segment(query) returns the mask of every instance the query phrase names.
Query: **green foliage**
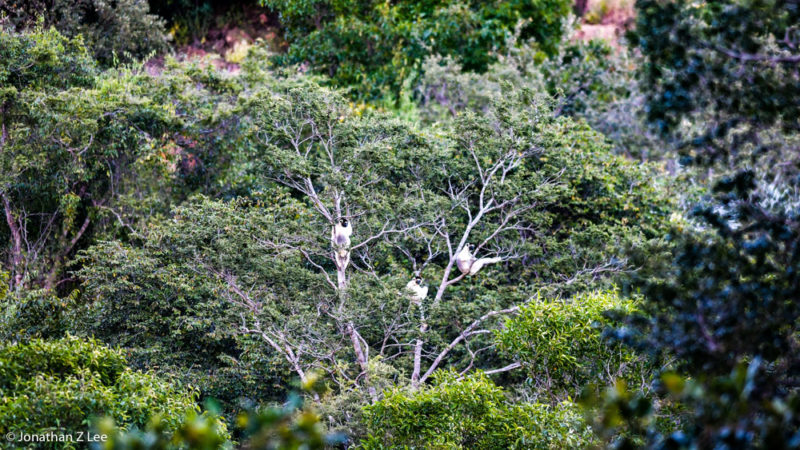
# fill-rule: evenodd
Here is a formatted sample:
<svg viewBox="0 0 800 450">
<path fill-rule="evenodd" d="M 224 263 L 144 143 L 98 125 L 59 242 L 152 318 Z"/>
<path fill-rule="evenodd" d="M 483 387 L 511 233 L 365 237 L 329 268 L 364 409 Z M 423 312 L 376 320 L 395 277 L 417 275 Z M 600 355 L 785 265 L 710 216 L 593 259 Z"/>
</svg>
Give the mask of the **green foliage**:
<svg viewBox="0 0 800 450">
<path fill-rule="evenodd" d="M 607 343 L 603 337 L 604 328 L 618 324 L 618 320 L 612 320 L 607 313 L 613 311 L 624 316 L 634 312 L 636 307 L 633 301 L 620 299 L 617 292 L 610 291 L 575 295 L 565 300 L 544 300 L 540 297 L 521 307 L 519 314 L 507 320 L 503 328 L 495 332 L 499 350 L 515 360 L 520 361 L 528 372 L 530 380 L 541 385 L 538 390 L 546 392 L 553 398 L 559 397 L 558 388 L 571 385 L 577 389 L 590 382 L 614 383 L 617 379 L 636 380 L 647 379 L 646 362 L 618 343 Z"/>
<path fill-rule="evenodd" d="M 562 0 L 518 0 L 507 2 L 408 1 L 388 3 L 371 0 L 346 1 L 338 0 L 328 1 L 262 0 L 263 4 L 279 12 L 290 46 L 288 54 L 275 58 L 280 64 L 308 62 L 315 71 L 328 75 L 338 86 L 354 86 L 361 97 L 374 98 L 389 94 L 397 94 L 404 80 L 415 74 L 426 55 L 438 54 L 453 57 L 468 70 L 484 71 L 494 60 L 493 51 L 502 49 L 519 22 L 524 38 L 533 38 L 545 52 L 553 53 L 561 37 L 563 20 L 570 10 L 570 2 Z"/>
<path fill-rule="evenodd" d="M 129 369 L 122 351 L 108 348 L 96 341 L 69 336 L 55 341 L 31 340 L 26 343 L 5 343 L 0 348 L 0 390 L 3 394 L 0 404 L 0 433 L 43 433 L 55 428 L 66 434 L 87 433 L 92 420 L 106 415 L 127 427 L 143 427 L 151 415 L 160 414 L 167 429 L 175 429 L 183 415 L 197 408 L 195 402 L 196 392 L 163 378 Z"/>
<path fill-rule="evenodd" d="M 74 318 L 72 312 L 78 297 L 78 291 L 73 291 L 69 296 L 59 297 L 53 291 L 40 290 L 28 290 L 18 293 L 12 293 L 7 296 L 0 297 L 0 304 L 3 310 L 0 314 L 0 340 L 7 341 L 26 341 L 32 337 L 49 338 L 57 338 L 63 336 L 74 327 Z"/>
<path fill-rule="evenodd" d="M 137 70 L 126 69 L 98 74 L 80 40 L 68 40 L 52 30 L 21 34 L 0 31 L 5 56 L 0 64 L 0 76 L 6 84 L 0 117 L 3 133 L 0 143 L 0 190 L 4 220 L 0 230 L 3 240 L 2 259 L 11 272 L 11 289 L 62 287 L 67 293 L 71 290 L 64 272 L 68 259 L 99 236 L 128 237 L 136 234 L 139 222 L 167 209 L 172 201 L 179 201 L 192 191 L 209 189 L 213 177 L 224 164 L 218 147 L 227 137 L 225 124 L 212 122 L 218 99 L 228 87 L 198 69 L 181 68 L 168 70 L 156 79 Z M 214 125 L 219 132 L 211 136 L 203 130 Z"/>
<path fill-rule="evenodd" d="M 567 35 L 554 55 L 546 55 L 533 43 L 520 40 L 516 34 L 507 44 L 508 50 L 484 73 L 467 72 L 453 58 L 436 56 L 426 58 L 422 67 L 422 75 L 412 90 L 417 103 L 417 113 L 424 122 L 433 123 L 449 120 L 465 109 L 483 113 L 494 99 L 501 98 L 509 87 L 530 89 L 535 92 L 545 92 L 552 97 L 552 109 L 557 114 L 583 119 L 596 130 L 604 134 L 612 143 L 615 153 L 638 159 L 656 161 L 671 155 L 672 147 L 665 144 L 645 120 L 644 108 L 646 99 L 637 76 L 636 68 L 639 59 L 625 49 L 614 50 L 602 41 L 583 42 Z"/>
<path fill-rule="evenodd" d="M 648 86 L 648 117 L 665 133 L 674 130 L 685 117 L 703 124 L 696 134 L 682 137 L 687 158 L 710 160 L 748 154 L 747 148 L 750 144 L 759 152 L 759 135 L 763 128 L 775 123 L 785 131 L 798 130 L 796 118 L 800 112 L 800 82 L 796 76 L 797 54 L 796 25 L 800 19 L 800 10 L 793 1 L 772 0 L 768 1 L 733 0 L 695 4 L 687 1 L 666 2 L 643 0 L 636 3 L 638 14 L 634 38 L 645 57 L 644 72 Z M 738 137 L 732 147 L 725 139 L 729 132 Z"/>
<path fill-rule="evenodd" d="M 238 397 L 273 399 L 291 370 L 300 376 L 311 367 L 326 370 L 345 397 L 369 401 L 365 392 L 383 390 L 389 378 L 400 384 L 426 378 L 434 357 L 415 360 L 413 353 L 385 342 L 413 342 L 420 334 L 420 320 L 426 320 L 426 355 L 444 351 L 468 324 L 490 311 L 512 307 L 542 288 L 561 293 L 608 283 L 621 273 L 623 261 L 614 259 L 626 243 L 641 242 L 660 233 L 669 203 L 646 181 L 650 170 L 612 155 L 600 136 L 585 125 L 566 118 L 556 118 L 528 92 L 518 92 L 492 104 L 490 115 L 465 114 L 447 127 L 419 129 L 377 113 L 357 114 L 339 94 L 304 79 L 276 78 L 246 64 L 234 114 L 239 124 L 238 152 L 231 166 L 239 198 L 227 201 L 198 197 L 173 209 L 169 217 L 152 220 L 136 242 L 102 241 L 81 254 L 77 276 L 85 281 L 84 332 L 132 350 L 134 363 L 195 377 L 197 373 L 215 373 L 202 381 L 203 394 L 218 396 L 230 408 Z M 468 240 L 492 242 L 485 251 L 507 256 L 507 263 L 484 267 L 479 276 L 454 280 L 453 254 L 469 225 Z M 353 269 L 339 273 L 331 252 L 330 229 L 335 214 L 354 218 Z M 434 363 L 457 367 L 497 367 L 504 362 L 496 355 L 455 345 L 446 359 Z M 440 290 L 418 307 L 410 304 L 402 289 L 417 269 Z M 349 326 L 358 331 L 371 358 L 354 361 Z M 469 226 L 480 206 L 481 182 L 499 207 L 482 212 L 481 219 Z M 504 180 L 480 177 L 496 162 L 506 162 Z M 491 346 L 490 335 L 483 333 L 470 339 L 470 346 Z M 213 379 L 224 370 L 232 378 L 218 383 Z M 331 421 L 342 425 L 343 409 Z"/>
<path fill-rule="evenodd" d="M 657 239 L 665 233 L 672 204 L 654 166 L 626 161 L 586 122 L 567 115 L 603 122 L 592 110 L 629 94 L 623 86 L 603 84 L 608 48 L 594 44 L 569 46 L 557 52 L 564 0 L 537 2 L 473 3 L 277 2 L 295 45 L 281 62 L 309 61 L 316 70 L 335 74 L 334 83 L 365 87 L 358 95 L 411 95 L 397 89 L 399 81 L 409 87 L 425 56 L 442 53 L 423 68 L 428 86 L 417 90 L 435 99 L 416 108 L 426 122 L 419 125 L 376 109 L 352 106 L 342 92 L 320 86 L 329 80 L 306 77 L 294 69 L 272 72 L 263 49 L 255 47 L 237 75 L 167 60 L 162 72 L 152 76 L 138 66 L 99 71 L 82 41 L 39 29 L 24 34 L 1 31 L 2 129 L 0 179 L 2 258 L 2 337 L 57 354 L 59 344 L 92 358 L 30 365 L 32 372 L 10 378 L 21 393 L 9 398 L 8 406 L 32 415 L 24 393 L 62 398 L 30 426 L 95 425 L 113 437 L 109 448 L 319 447 L 336 444 L 322 427 L 348 432 L 352 444 L 367 436 L 364 447 L 539 448 L 587 446 L 594 442 L 570 403 L 564 403 L 586 379 L 640 378 L 647 370 L 634 354 L 601 339 L 601 328 L 620 321 L 603 313 L 618 306 L 628 314 L 636 307 L 612 294 L 572 294 L 629 285 L 633 271 L 623 252 L 633 246 L 654 267 L 666 266 Z M 312 384 L 321 370 L 332 390 L 308 392 L 309 407 L 296 395 L 280 408 L 262 404 L 284 398 L 291 376 Z M 231 442 L 215 408 L 200 415 L 194 398 L 218 397 L 224 416 L 239 418 L 238 443 Z M 492 261 L 472 275 L 461 275 L 454 258 L 469 242 L 477 256 Z M 412 300 L 404 286 L 416 274 L 431 286 L 426 299 Z M 346 217 L 354 229 L 350 244 L 335 243 L 330 228 Z M 23 345 L 7 343 L 5 356 L 37 360 Z M 73 333 L 96 337 L 121 352 L 71 337 Z M 521 398 L 513 400 L 481 370 L 500 375 L 497 381 Z M 564 302 L 529 301 L 539 292 L 546 298 L 572 298 Z M 188 393 L 164 379 L 193 382 Z M 509 53 L 496 65 L 494 48 Z M 547 404 L 524 401 L 550 394 Z M 525 46 L 508 39 L 515 31 Z"/>
<path fill-rule="evenodd" d="M 665 374 L 657 394 L 686 408 L 685 421 L 657 434 L 644 411 L 629 418 L 637 423 L 626 426 L 658 446 L 669 446 L 674 442 L 689 446 L 696 442 L 710 442 L 738 447 L 763 446 L 793 448 L 798 440 L 789 430 L 797 430 L 796 370 L 798 366 L 796 325 L 800 315 L 797 303 L 797 230 L 782 212 L 772 214 L 758 206 L 747 193 L 752 189 L 752 178 L 744 174 L 718 184 L 720 207 L 698 208 L 697 213 L 708 226 L 707 232 L 677 233 L 678 243 L 675 261 L 659 277 L 643 280 L 644 293 L 650 301 L 642 305 L 648 316 L 632 321 L 633 326 L 620 329 L 616 336 L 652 352 L 674 356 L 677 374 Z M 624 394 L 639 403 L 642 395 Z M 734 216 L 740 223 L 731 222 Z"/>
<path fill-rule="evenodd" d="M 728 375 L 716 377 L 700 376 L 697 380 L 672 372 L 663 373 L 656 381 L 657 402 L 650 396 L 628 389 L 623 381 L 608 389 L 599 396 L 587 396 L 584 401 L 594 425 L 615 448 L 639 448 L 644 447 L 656 449 L 691 448 L 699 442 L 714 448 L 798 448 L 800 438 L 798 414 L 800 410 L 800 399 L 796 394 L 771 396 L 763 387 L 770 377 L 761 360 L 757 358 L 749 364 L 740 364 Z"/>
<path fill-rule="evenodd" d="M 64 89 L 74 86 L 87 86 L 92 84 L 97 72 L 95 61 L 90 56 L 81 38 L 68 38 L 53 29 L 46 30 L 42 29 L 23 34 L 0 31 L 0 83 L 2 87 L 3 114 L 7 111 L 19 92 L 26 89 L 34 89 L 51 88 Z"/>
<path fill-rule="evenodd" d="M 270 267 L 269 255 L 258 254 L 258 244 L 251 241 L 251 236 L 263 234 L 258 227 L 269 223 L 281 214 L 281 209 L 246 208 L 247 202 L 224 203 L 201 199 L 176 209 L 174 218 L 150 229 L 142 248 L 111 242 L 96 245 L 81 256 L 82 268 L 78 273 L 85 281 L 90 304 L 79 312 L 85 318 L 78 327 L 104 340 L 130 349 L 134 365 L 145 367 L 154 367 L 186 377 L 199 386 L 203 395 L 217 397 L 227 407 L 235 406 L 239 398 L 266 400 L 271 392 L 282 392 L 274 385 L 283 375 L 248 338 L 237 338 L 238 316 L 221 294 L 222 280 L 215 276 L 211 277 L 197 261 L 201 256 L 214 258 L 213 267 L 231 267 L 244 266 L 272 280 L 286 266 Z"/>
<path fill-rule="evenodd" d="M 648 62 L 645 66 L 649 91 L 649 117 L 666 133 L 679 134 L 678 125 L 687 122 L 696 124 L 684 146 L 685 161 L 720 169 L 712 193 L 692 211 L 696 226 L 671 231 L 677 250 L 671 263 L 638 279 L 646 300 L 641 306 L 646 314 L 617 331 L 616 337 L 654 352 L 676 358 L 671 371 L 664 373 L 654 387 L 657 401 L 673 402 L 684 411 L 677 422 L 660 429 L 652 417 L 659 412 L 644 395 L 620 388 L 601 397 L 598 430 L 612 436 L 616 426 L 631 434 L 613 438 L 621 448 L 642 444 L 657 448 L 798 448 L 798 408 L 797 371 L 799 366 L 797 327 L 800 311 L 797 301 L 800 233 L 795 200 L 784 193 L 796 189 L 793 151 L 788 149 L 796 142 L 798 101 L 796 27 L 799 11 L 794 3 L 736 1 L 696 3 L 640 1 L 636 37 Z"/>
<path fill-rule="evenodd" d="M 92 448 L 107 450 L 148 450 L 185 449 L 212 450 L 233 448 L 225 424 L 212 414 L 189 411 L 181 420 L 177 427 L 170 427 L 161 415 L 155 415 L 148 421 L 146 427 L 128 430 L 116 426 L 113 420 L 109 418 L 99 420 L 95 427 L 99 435 L 107 437 L 104 442 L 92 444 Z"/>
<path fill-rule="evenodd" d="M 71 37 L 83 36 L 95 58 L 105 65 L 111 65 L 119 59 L 142 58 L 152 53 L 166 50 L 168 40 L 162 19 L 149 13 L 149 7 L 146 0 L 64 0 L 44 1 L 14 1 L 4 6 L 3 11 L 16 29 L 21 30 L 32 27 L 54 28 L 66 36 Z"/>
<path fill-rule="evenodd" d="M 323 449 L 343 442 L 342 436 L 326 434 L 314 409 L 304 402 L 303 397 L 296 393 L 292 393 L 282 406 L 250 407 L 239 413 L 236 422 L 240 439 L 245 448 L 274 449 Z M 139 430 L 128 431 L 116 427 L 111 420 L 100 421 L 97 431 L 109 437 L 106 443 L 96 446 L 100 449 L 111 450 L 143 449 L 153 450 L 187 448 L 194 449 L 207 449 L 232 448 L 235 443 L 230 440 L 224 425 L 217 421 L 214 414 L 198 414 L 193 411 L 186 415 L 174 433 L 170 432 L 161 416 L 153 416 L 145 431 Z M 311 375 L 301 387 L 308 394 L 321 394 L 326 387 L 316 375 Z M 213 402 L 208 402 L 209 410 L 213 412 L 216 408 Z"/>
<path fill-rule="evenodd" d="M 409 392 L 399 389 L 388 390 L 379 402 L 365 407 L 365 418 L 370 436 L 361 446 L 367 449 L 398 448 L 468 448 L 472 449 L 521 448 L 579 448 L 591 444 L 591 433 L 585 429 L 575 408 L 569 402 L 555 406 L 528 403 L 514 404 L 507 399 L 502 389 L 493 384 L 485 375 L 478 373 L 462 378 L 453 371 L 443 371 L 436 374 L 432 385 L 416 392 Z"/>
</svg>

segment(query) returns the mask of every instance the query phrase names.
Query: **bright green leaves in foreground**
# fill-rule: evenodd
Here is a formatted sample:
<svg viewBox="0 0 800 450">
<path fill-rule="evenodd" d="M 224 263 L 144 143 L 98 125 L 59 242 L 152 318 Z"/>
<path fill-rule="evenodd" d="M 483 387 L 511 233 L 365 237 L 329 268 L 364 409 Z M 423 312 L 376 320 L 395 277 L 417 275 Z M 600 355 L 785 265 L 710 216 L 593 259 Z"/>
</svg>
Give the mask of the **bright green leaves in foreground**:
<svg viewBox="0 0 800 450">
<path fill-rule="evenodd" d="M 0 347 L 0 389 L 2 396 L 0 403 L 0 433 L 44 433 L 56 427 L 59 433 L 76 435 L 89 430 L 94 419 L 108 417 L 127 426 L 144 426 L 153 415 L 161 415 L 165 429 L 175 429 L 184 415 L 196 409 L 196 391 L 157 376 L 128 369 L 122 351 L 108 348 L 93 340 L 84 340 L 69 336 L 60 340 L 46 341 L 35 339 L 27 343 L 5 344 Z"/>
<path fill-rule="evenodd" d="M 548 300 L 540 297 L 521 307 L 519 315 L 507 320 L 502 329 L 495 333 L 500 351 L 521 362 L 532 380 L 552 397 L 558 397 L 558 387 L 573 385 L 578 388 L 587 383 L 614 383 L 618 378 L 640 381 L 648 366 L 645 361 L 620 344 L 612 345 L 603 338 L 604 329 L 615 324 L 607 313 L 613 310 L 625 317 L 635 310 L 635 302 L 620 298 L 616 292 L 610 291 L 574 295 L 567 299 Z"/>
<path fill-rule="evenodd" d="M 535 403 L 515 403 L 506 398 L 506 393 L 483 374 L 477 373 L 463 378 L 453 371 L 443 371 L 436 374 L 431 385 L 416 392 L 410 392 L 397 388 L 386 392 L 382 400 L 365 408 L 365 419 L 370 437 L 361 445 L 368 449 L 399 448 L 506 449 L 532 448 L 539 449 L 584 447 L 592 443 L 591 432 L 583 427 L 579 413 L 575 406 L 567 402 L 554 406 Z"/>
</svg>

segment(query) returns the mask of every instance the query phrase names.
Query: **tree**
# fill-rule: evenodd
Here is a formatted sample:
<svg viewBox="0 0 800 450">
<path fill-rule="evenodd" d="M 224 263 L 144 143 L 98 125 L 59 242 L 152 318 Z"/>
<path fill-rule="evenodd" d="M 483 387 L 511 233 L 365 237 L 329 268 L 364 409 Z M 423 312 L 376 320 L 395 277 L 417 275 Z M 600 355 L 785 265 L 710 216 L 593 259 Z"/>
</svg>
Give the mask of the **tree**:
<svg viewBox="0 0 800 450">
<path fill-rule="evenodd" d="M 105 66 L 111 66 L 122 60 L 129 60 L 133 58 L 143 58 L 153 53 L 167 50 L 169 36 L 166 31 L 164 21 L 157 16 L 150 13 L 147 0 L 32 0 L 34 1 L 6 2 L 0 6 L 0 12 L 3 16 L 0 25 L 6 26 L 10 24 L 18 33 L 35 27 L 54 28 L 69 38 L 83 36 L 91 54 Z"/>
<path fill-rule="evenodd" d="M 171 202 L 182 199 L 187 193 L 205 188 L 214 174 L 219 142 L 226 138 L 225 123 L 208 121 L 210 105 L 216 105 L 220 93 L 202 71 L 178 69 L 157 79 L 132 69 L 100 73 L 80 39 L 68 39 L 54 30 L 38 30 L 25 34 L 0 31 L 1 52 L 0 79 L 3 83 L 0 113 L 0 206 L 2 210 L 2 257 L 11 274 L 11 291 L 34 288 L 69 290 L 72 279 L 65 274 L 64 267 L 80 248 L 86 248 L 95 236 L 128 237 L 136 235 L 137 221 L 146 222 L 148 215 L 166 211 Z M 204 81 L 211 86 L 189 95 L 179 95 L 197 88 Z M 206 127 L 214 127 L 219 133 L 209 138 Z M 229 87 L 218 83 L 222 92 Z"/>
<path fill-rule="evenodd" d="M 341 94 L 299 77 L 274 77 L 248 62 L 242 74 L 244 87 L 231 114 L 239 118 L 238 153 L 230 168 L 237 181 L 238 198 L 228 201 L 198 197 L 173 209 L 169 218 L 152 220 L 140 242 L 102 242 L 83 253 L 79 275 L 85 282 L 89 333 L 134 350 L 138 363 L 181 373 L 214 371 L 237 364 L 252 379 L 274 380 L 276 387 L 291 373 L 303 379 L 313 370 L 323 370 L 338 394 L 357 404 L 374 401 L 392 382 L 422 388 L 438 369 L 452 367 L 466 374 L 480 368 L 491 374 L 507 373 L 520 365 L 494 355 L 491 330 L 542 287 L 562 294 L 609 282 L 629 270 L 625 261 L 616 258 L 625 242 L 642 242 L 661 229 L 668 203 L 645 183 L 648 171 L 612 155 L 600 137 L 583 124 L 556 117 L 529 92 L 515 92 L 484 115 L 466 114 L 445 128 L 419 129 L 377 113 L 360 114 L 350 109 Z M 476 256 L 500 258 L 472 276 L 463 275 L 454 264 L 457 254 L 470 242 Z M 414 302 L 403 288 L 417 273 L 432 284 L 429 298 Z M 330 230 L 344 217 L 354 228 L 349 244 L 335 243 Z M 243 389 L 224 399 L 230 402 L 240 395 L 269 398 L 277 393 Z M 334 426 L 344 413 L 337 410 Z"/>
</svg>

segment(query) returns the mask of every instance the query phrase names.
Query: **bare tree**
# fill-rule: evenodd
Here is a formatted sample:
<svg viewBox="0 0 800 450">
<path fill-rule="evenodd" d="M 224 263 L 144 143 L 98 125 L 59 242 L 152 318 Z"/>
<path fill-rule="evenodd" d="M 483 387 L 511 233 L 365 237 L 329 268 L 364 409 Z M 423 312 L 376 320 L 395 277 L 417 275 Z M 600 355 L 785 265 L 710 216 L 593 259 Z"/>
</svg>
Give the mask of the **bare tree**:
<svg viewBox="0 0 800 450">
<path fill-rule="evenodd" d="M 379 126 L 353 133 L 352 126 L 364 126 L 345 108 L 324 96 L 313 98 L 289 96 L 266 106 L 258 121 L 256 137 L 264 155 L 269 155 L 264 169 L 267 178 L 286 187 L 306 201 L 316 215 L 309 221 L 313 231 L 290 232 L 263 243 L 265 248 L 300 255 L 310 269 L 318 273 L 331 293 L 332 301 L 318 312 L 331 320 L 351 350 L 358 372 L 352 375 L 340 370 L 328 370 L 335 376 L 355 380 L 366 387 L 374 401 L 378 397 L 370 383 L 370 354 L 379 355 L 384 362 L 408 357 L 412 363 L 411 383 L 416 389 L 441 367 L 454 349 L 462 345 L 472 358 L 463 371 L 473 370 L 476 357 L 488 347 L 472 348 L 475 337 L 489 334 L 498 318 L 517 312 L 516 305 L 488 311 L 473 320 L 440 349 L 428 344 L 429 314 L 445 300 L 448 289 L 471 275 L 457 271 L 457 255 L 471 243 L 474 254 L 490 258 L 500 266 L 520 257 L 526 234 L 534 231 L 525 215 L 538 206 L 531 193 L 557 185 L 560 174 L 531 186 L 512 180 L 528 158 L 541 153 L 528 139 L 517 136 L 511 128 L 497 125 L 488 132 L 494 140 L 488 150 L 485 135 L 466 133 L 439 155 L 427 156 L 419 149 L 399 165 L 384 163 L 383 158 L 395 157 L 391 147 L 397 144 L 397 134 Z M 436 265 L 435 292 L 429 302 L 407 301 L 408 309 L 402 314 L 387 317 L 361 312 L 361 318 L 353 314 L 351 282 L 356 273 L 389 290 L 388 280 L 394 276 L 375 266 L 376 253 L 391 252 L 409 263 L 406 271 L 419 275 Z M 261 336 L 299 375 L 326 360 L 332 362 L 343 347 L 309 350 L 313 347 L 304 341 L 331 346 L 313 332 L 296 330 L 292 337 L 288 330 L 246 319 L 241 331 Z M 342 218 L 352 224 L 352 242 L 343 249 L 331 231 Z M 229 299 L 254 315 L 258 307 L 235 289 L 227 278 L 231 291 Z M 369 343 L 361 330 L 381 324 L 381 335 Z M 463 157 L 452 170 L 446 154 L 451 151 Z M 405 187 L 388 200 L 384 191 L 394 189 L 398 182 Z M 514 369 L 520 366 L 512 364 L 489 371 L 495 373 Z M 407 293 L 395 287 L 397 298 L 409 298 Z M 431 183 L 431 171 L 444 174 Z"/>
</svg>

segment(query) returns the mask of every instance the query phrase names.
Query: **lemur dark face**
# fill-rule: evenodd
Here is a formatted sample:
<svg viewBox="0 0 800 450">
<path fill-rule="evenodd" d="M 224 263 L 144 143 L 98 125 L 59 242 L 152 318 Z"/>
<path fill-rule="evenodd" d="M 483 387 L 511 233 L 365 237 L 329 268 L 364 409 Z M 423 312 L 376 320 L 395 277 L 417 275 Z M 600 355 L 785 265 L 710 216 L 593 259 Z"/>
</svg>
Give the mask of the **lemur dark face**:
<svg viewBox="0 0 800 450">
<path fill-rule="evenodd" d="M 348 225 L 348 221 L 345 219 L 340 219 L 340 223 L 342 227 L 347 227 Z"/>
<path fill-rule="evenodd" d="M 421 286 L 423 282 L 422 278 L 420 277 L 416 277 L 415 280 L 416 283 Z"/>
<path fill-rule="evenodd" d="M 475 244 L 471 243 L 470 242 L 467 246 L 470 251 L 474 250 L 475 246 Z"/>
</svg>

